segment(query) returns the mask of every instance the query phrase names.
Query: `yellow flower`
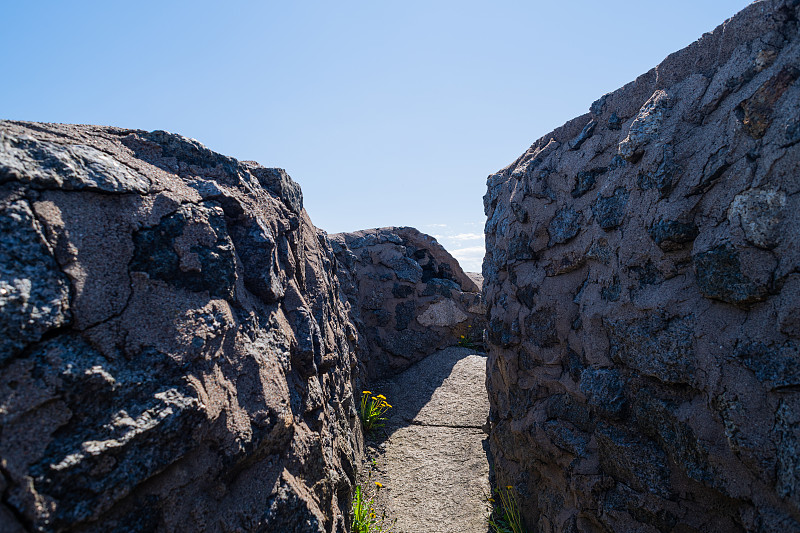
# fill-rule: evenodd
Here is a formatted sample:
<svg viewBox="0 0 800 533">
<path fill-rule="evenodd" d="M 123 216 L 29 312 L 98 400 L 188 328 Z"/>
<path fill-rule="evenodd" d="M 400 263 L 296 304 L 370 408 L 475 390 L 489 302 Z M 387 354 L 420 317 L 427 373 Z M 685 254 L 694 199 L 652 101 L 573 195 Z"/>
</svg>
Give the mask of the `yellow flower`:
<svg viewBox="0 0 800 533">
<path fill-rule="evenodd" d="M 388 408 L 392 408 L 393 407 L 389 404 L 385 402 L 384 401 L 384 406 Z"/>
<path fill-rule="evenodd" d="M 362 390 L 362 394 L 367 395 L 373 394 L 371 392 L 371 391 L 364 390 L 363 392 Z"/>
<path fill-rule="evenodd" d="M 386 400 L 386 397 L 384 395 L 380 394 L 376 396 L 378 397 L 377 398 L 384 400 Z"/>
<path fill-rule="evenodd" d="M 507 488 L 507 490 L 511 490 L 513 487 L 510 485 L 508 485 Z"/>
<path fill-rule="evenodd" d="M 379 482 L 376 481 L 374 482 L 377 487 L 377 488 L 381 488 L 384 486 Z"/>
</svg>

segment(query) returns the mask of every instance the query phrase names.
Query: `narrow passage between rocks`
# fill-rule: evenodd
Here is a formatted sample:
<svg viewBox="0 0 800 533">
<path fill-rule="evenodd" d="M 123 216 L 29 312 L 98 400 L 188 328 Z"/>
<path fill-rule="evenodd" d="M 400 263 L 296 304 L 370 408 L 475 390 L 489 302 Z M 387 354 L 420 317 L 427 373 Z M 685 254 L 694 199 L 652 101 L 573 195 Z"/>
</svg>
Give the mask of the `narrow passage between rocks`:
<svg viewBox="0 0 800 533">
<path fill-rule="evenodd" d="M 486 357 L 473 349 L 452 347 L 434 353 L 392 379 L 376 384 L 373 390 L 385 394 L 393 406 L 386 425 L 374 441 L 368 443 L 369 453 L 375 460 L 372 479 L 384 484 L 378 495 L 379 504 L 396 523 L 393 530 L 402 533 L 431 533 L 440 532 L 487 533 L 486 508 L 483 500 L 489 489 L 489 468 L 486 435 L 482 429 L 487 417 L 489 406 L 485 387 Z"/>
</svg>

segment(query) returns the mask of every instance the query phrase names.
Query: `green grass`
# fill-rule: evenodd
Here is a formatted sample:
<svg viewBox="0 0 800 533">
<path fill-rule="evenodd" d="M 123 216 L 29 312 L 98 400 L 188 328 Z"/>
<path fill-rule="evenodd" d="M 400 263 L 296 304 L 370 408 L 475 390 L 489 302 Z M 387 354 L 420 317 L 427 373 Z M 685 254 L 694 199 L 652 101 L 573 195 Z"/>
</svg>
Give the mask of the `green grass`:
<svg viewBox="0 0 800 533">
<path fill-rule="evenodd" d="M 362 394 L 359 411 L 359 415 L 364 430 L 366 434 L 370 434 L 376 430 L 384 426 L 387 419 L 385 415 L 392 406 L 387 402 L 385 397 L 381 393 L 374 397 L 370 391 L 364 390 Z"/>
<path fill-rule="evenodd" d="M 467 326 L 467 330 L 465 335 L 460 335 L 458 342 L 458 346 L 467 348 L 474 349 L 478 348 L 476 341 L 473 337 L 472 329 L 471 331 L 472 326 Z"/>
<path fill-rule="evenodd" d="M 495 489 L 492 493 L 486 500 L 489 505 L 489 515 L 487 520 L 491 533 L 526 533 L 519 510 L 519 505 L 512 486 L 507 486 L 503 489 Z"/>
<path fill-rule="evenodd" d="M 470 338 L 464 335 L 461 335 L 458 342 L 458 346 L 462 347 L 471 348 L 475 348 L 474 344 Z"/>
<path fill-rule="evenodd" d="M 386 517 L 385 512 L 379 516 L 375 507 L 375 497 L 369 497 L 361 485 L 356 485 L 352 504 L 353 510 L 353 519 L 351 527 L 351 533 L 389 533 L 392 528 L 385 525 Z M 379 483 L 375 481 L 375 488 L 376 492 L 383 486 Z"/>
</svg>

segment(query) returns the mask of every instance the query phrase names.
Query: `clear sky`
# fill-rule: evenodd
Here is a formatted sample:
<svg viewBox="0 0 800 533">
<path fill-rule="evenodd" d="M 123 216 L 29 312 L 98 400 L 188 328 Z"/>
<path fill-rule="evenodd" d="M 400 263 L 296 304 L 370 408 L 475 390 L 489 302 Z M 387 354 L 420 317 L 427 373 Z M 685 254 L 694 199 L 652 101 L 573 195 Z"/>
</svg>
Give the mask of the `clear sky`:
<svg viewBox="0 0 800 533">
<path fill-rule="evenodd" d="M 150 130 L 163 129 L 195 138 L 218 152 L 286 169 L 303 188 L 306 207 L 315 225 L 331 233 L 391 225 L 414 226 L 437 237 L 470 271 L 479 271 L 483 250 L 483 197 L 487 175 L 509 164 L 535 140 L 570 119 L 587 111 L 592 101 L 634 79 L 746 6 L 747 0 L 416 1 L 167 1 L 0 1 L 0 72 L 0 118 L 52 122 L 101 124 Z"/>
</svg>

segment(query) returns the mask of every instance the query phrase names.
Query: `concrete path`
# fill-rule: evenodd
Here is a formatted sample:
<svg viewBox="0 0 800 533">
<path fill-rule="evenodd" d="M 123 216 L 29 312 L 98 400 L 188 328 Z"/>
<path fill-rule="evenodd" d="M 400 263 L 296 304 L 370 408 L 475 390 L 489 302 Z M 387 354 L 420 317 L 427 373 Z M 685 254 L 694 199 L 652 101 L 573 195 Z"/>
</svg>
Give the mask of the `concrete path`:
<svg viewBox="0 0 800 533">
<path fill-rule="evenodd" d="M 391 380 L 376 384 L 373 392 L 384 393 L 392 407 L 385 431 L 386 437 L 372 450 L 376 461 L 373 480 L 381 481 L 385 486 L 379 493 L 379 502 L 397 522 L 393 530 L 399 533 L 487 533 L 484 496 L 489 490 L 489 467 L 486 451 L 486 435 L 482 430 L 489 408 L 485 387 L 486 357 L 473 350 L 455 347 L 436 352 Z"/>
</svg>

